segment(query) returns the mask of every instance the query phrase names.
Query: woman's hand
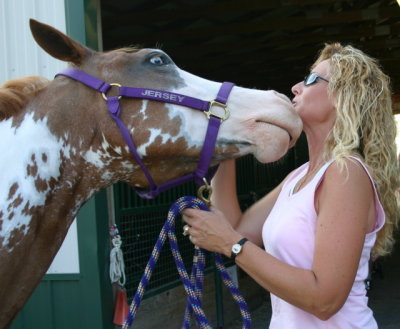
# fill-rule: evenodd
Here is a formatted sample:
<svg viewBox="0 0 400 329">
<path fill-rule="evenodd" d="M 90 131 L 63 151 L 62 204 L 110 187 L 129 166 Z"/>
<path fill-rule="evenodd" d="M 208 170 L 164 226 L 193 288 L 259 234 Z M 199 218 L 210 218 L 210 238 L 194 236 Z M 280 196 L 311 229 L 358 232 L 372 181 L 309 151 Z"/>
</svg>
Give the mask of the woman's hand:
<svg viewBox="0 0 400 329">
<path fill-rule="evenodd" d="M 231 225 L 222 212 L 212 206 L 210 211 L 206 211 L 188 208 L 182 211 L 183 220 L 189 225 L 189 229 L 185 232 L 189 233 L 189 238 L 192 243 L 204 249 L 220 253 L 230 258 L 232 245 L 239 241 L 242 237 L 239 233 L 234 230 Z"/>
</svg>

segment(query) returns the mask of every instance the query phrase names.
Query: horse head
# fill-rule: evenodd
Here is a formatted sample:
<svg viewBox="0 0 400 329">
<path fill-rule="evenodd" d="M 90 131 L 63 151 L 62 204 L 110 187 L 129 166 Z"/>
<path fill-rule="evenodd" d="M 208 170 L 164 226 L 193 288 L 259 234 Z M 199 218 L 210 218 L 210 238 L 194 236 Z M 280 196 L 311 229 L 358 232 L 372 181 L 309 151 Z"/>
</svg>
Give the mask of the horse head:
<svg viewBox="0 0 400 329">
<path fill-rule="evenodd" d="M 214 99 L 221 84 L 198 77 L 180 69 L 166 53 L 158 49 L 145 49 L 125 48 L 103 53 L 96 52 L 85 47 L 53 28 L 35 21 L 31 21 L 31 29 L 35 39 L 41 47 L 54 57 L 70 63 L 81 70 L 108 82 L 122 85 L 163 90 L 208 100 Z M 203 144 L 208 121 L 204 114 L 184 106 L 140 99 L 121 99 L 121 118 L 130 132 L 139 154 L 157 184 L 195 170 L 201 148 Z M 227 104 L 231 117 L 222 123 L 218 136 L 213 161 L 219 161 L 231 157 L 237 157 L 253 152 L 261 162 L 272 162 L 283 156 L 298 137 L 301 131 L 301 122 L 293 110 L 290 100 L 285 96 L 274 91 L 262 91 L 234 86 Z M 61 95 L 52 101 L 61 112 L 74 112 L 71 118 L 75 123 L 68 125 L 56 114 L 54 121 L 60 122 L 55 129 L 59 136 L 66 134 L 85 141 L 89 138 L 80 136 L 84 134 L 95 133 L 97 138 L 90 137 L 92 143 L 85 145 L 87 153 L 83 153 L 88 165 L 102 172 L 102 177 L 112 178 L 122 180 L 140 187 L 147 187 L 147 182 L 142 171 L 138 168 L 116 126 L 107 113 L 106 104 L 100 95 L 74 81 L 58 76 L 51 85 L 50 95 Z M 70 132 L 72 126 L 74 131 Z"/>
</svg>

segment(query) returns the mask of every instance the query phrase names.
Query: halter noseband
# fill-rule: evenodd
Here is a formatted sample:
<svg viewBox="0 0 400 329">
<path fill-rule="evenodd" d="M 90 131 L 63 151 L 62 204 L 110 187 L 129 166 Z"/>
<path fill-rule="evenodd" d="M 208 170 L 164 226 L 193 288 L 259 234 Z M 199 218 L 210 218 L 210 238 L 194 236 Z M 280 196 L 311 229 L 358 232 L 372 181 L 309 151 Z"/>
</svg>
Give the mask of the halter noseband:
<svg viewBox="0 0 400 329">
<path fill-rule="evenodd" d="M 139 196 L 143 198 L 152 199 L 162 192 L 192 180 L 200 187 L 209 181 L 217 168 L 209 168 L 214 150 L 220 124 L 229 117 L 229 111 L 226 106 L 227 101 L 234 84 L 230 82 L 223 82 L 215 100 L 211 101 L 206 101 L 188 96 L 166 91 L 144 88 L 138 88 L 122 86 L 115 83 L 110 84 L 87 73 L 73 68 L 67 68 L 58 73 L 56 76 L 61 75 L 74 79 L 95 90 L 101 92 L 108 105 L 108 109 L 109 113 L 118 126 L 125 141 L 132 155 L 141 168 L 148 181 L 150 186 L 149 190 L 135 189 Z M 194 172 L 159 185 L 156 185 L 149 172 L 143 163 L 138 153 L 135 145 L 127 128 L 120 118 L 121 109 L 119 101 L 121 97 L 146 99 L 179 105 L 188 107 L 199 110 L 204 112 L 209 120 L 207 131 L 197 168 Z M 118 95 L 111 97 L 105 96 L 112 86 L 118 86 Z M 212 108 L 216 106 L 220 107 L 225 111 L 222 116 L 212 112 Z"/>
</svg>

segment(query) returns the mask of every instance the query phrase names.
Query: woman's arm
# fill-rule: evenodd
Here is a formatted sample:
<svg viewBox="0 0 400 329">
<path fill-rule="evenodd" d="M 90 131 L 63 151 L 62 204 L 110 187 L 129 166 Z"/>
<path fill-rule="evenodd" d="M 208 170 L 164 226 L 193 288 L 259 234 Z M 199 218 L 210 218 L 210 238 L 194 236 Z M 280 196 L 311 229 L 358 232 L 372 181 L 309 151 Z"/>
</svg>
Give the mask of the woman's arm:
<svg viewBox="0 0 400 329">
<path fill-rule="evenodd" d="M 231 224 L 235 228 L 238 226 L 242 213 L 237 197 L 236 178 L 236 164 L 235 159 L 229 159 L 220 163 L 219 167 L 211 182 L 211 185 L 213 190 L 211 200 L 212 205 L 222 211 Z"/>
<path fill-rule="evenodd" d="M 314 260 L 311 270 L 297 268 L 280 261 L 252 243 L 246 243 L 242 251 L 236 258 L 236 263 L 263 287 L 288 302 L 322 319 L 327 319 L 338 311 L 342 306 L 347 298 L 353 284 L 357 270 L 366 233 L 370 231 L 374 216 L 373 192 L 370 180 L 363 168 L 358 164 L 348 161 L 349 175 L 344 175 L 334 163 L 327 169 L 324 180 L 319 189 L 316 202 L 318 211 L 315 245 Z M 229 257 L 231 252 L 231 246 L 243 237 L 241 233 L 234 230 L 217 210 L 210 213 L 189 209 L 185 220 L 192 226 L 189 231 L 193 243 L 203 248 L 222 253 Z"/>
<path fill-rule="evenodd" d="M 236 171 L 235 160 L 231 159 L 221 163 L 219 168 L 212 181 L 213 192 L 211 197 L 212 205 L 220 210 L 229 221 L 233 228 L 258 246 L 262 246 L 262 240 L 261 233 L 262 227 L 278 196 L 282 187 L 283 182 L 272 191 L 258 201 L 253 205 L 243 214 L 240 208 L 237 196 L 236 179 Z"/>
</svg>

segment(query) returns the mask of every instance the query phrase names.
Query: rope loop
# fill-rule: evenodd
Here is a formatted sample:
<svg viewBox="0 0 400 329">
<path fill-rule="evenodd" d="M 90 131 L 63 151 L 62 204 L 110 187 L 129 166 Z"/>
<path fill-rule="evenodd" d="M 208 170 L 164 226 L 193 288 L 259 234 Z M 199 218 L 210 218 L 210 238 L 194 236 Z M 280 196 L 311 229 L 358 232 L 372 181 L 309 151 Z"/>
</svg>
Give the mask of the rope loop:
<svg viewBox="0 0 400 329">
<path fill-rule="evenodd" d="M 134 297 L 130 306 L 129 313 L 121 329 L 129 329 L 133 322 L 147 286 L 149 282 L 155 266 L 157 262 L 166 239 L 168 238 L 174 260 L 183 285 L 188 297 L 182 329 L 189 329 L 192 316 L 194 315 L 198 328 L 203 329 L 212 329 L 212 328 L 202 308 L 202 289 L 204 280 L 205 258 L 205 250 L 195 247 L 192 269 L 189 277 L 181 256 L 175 232 L 175 220 L 180 214 L 183 209 L 192 208 L 204 210 L 208 211 L 209 209 L 205 203 L 197 197 L 187 196 L 180 198 L 173 203 L 169 210 L 167 218 L 163 226 L 141 279 Z M 213 253 L 217 269 L 221 276 L 223 281 L 231 293 L 240 310 L 242 317 L 242 329 L 251 329 L 251 319 L 248 307 L 244 299 L 241 295 L 237 287 L 229 275 L 225 267 L 222 256 L 216 253 Z"/>
<path fill-rule="evenodd" d="M 111 283 L 118 283 L 122 287 L 124 287 L 126 282 L 125 265 L 123 255 L 121 248 L 122 243 L 120 235 L 115 234 L 112 239 L 113 248 L 110 252 L 110 272 L 109 272 Z"/>
</svg>

